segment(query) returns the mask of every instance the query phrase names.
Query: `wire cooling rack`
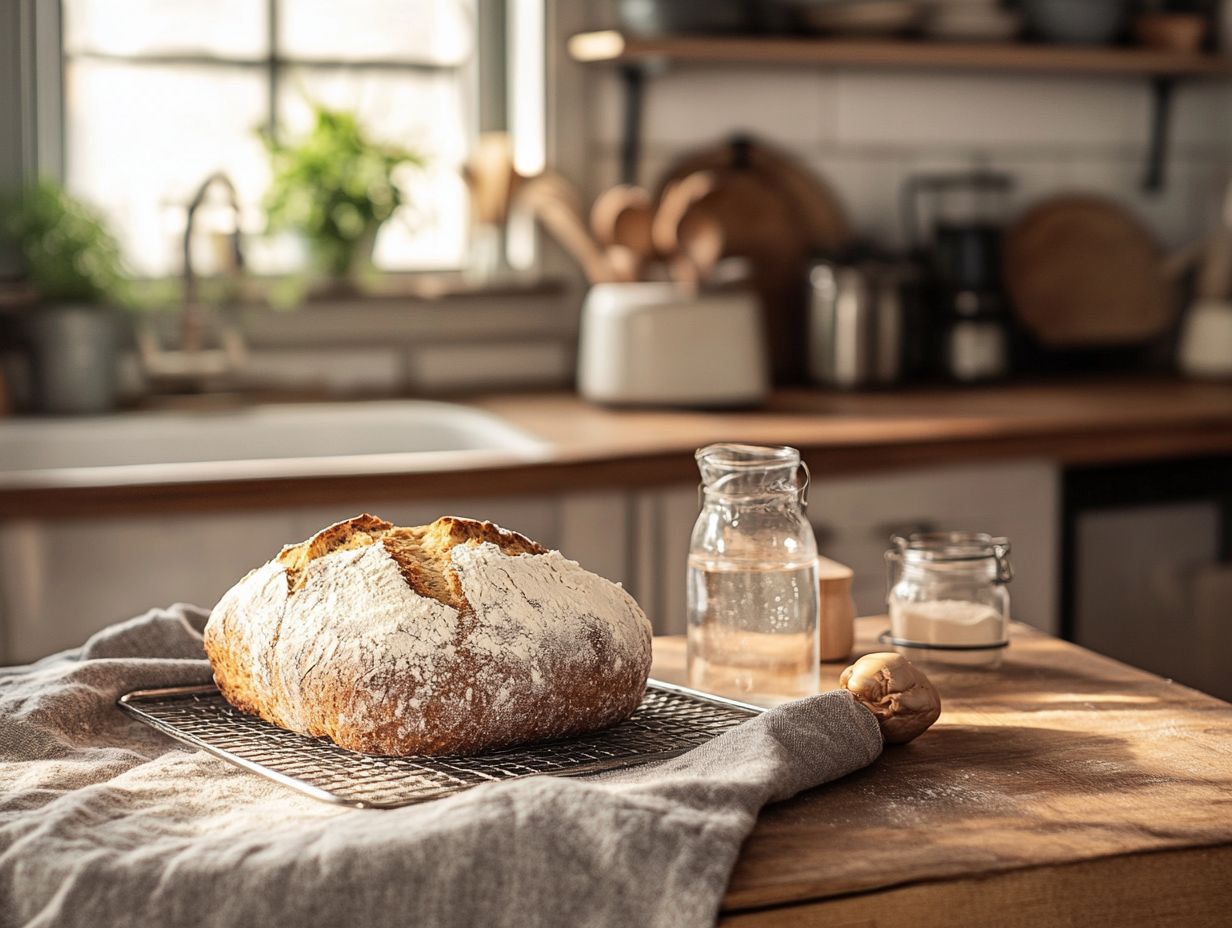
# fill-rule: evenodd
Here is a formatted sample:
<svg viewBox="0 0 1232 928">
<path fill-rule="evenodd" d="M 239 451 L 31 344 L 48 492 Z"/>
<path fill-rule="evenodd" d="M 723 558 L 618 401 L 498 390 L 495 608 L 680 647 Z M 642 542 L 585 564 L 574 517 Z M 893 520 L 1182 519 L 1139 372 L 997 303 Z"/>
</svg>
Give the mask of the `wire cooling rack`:
<svg viewBox="0 0 1232 928">
<path fill-rule="evenodd" d="M 213 754 L 240 767 L 324 801 L 364 808 L 393 808 L 440 798 L 484 783 L 538 775 L 572 776 L 625 767 L 676 756 L 713 738 L 762 711 L 757 707 L 651 680 L 640 708 L 623 724 L 589 735 L 469 757 L 391 757 L 367 755 L 343 749 L 329 741 L 287 731 L 231 707 L 213 685 L 137 691 L 123 696 L 118 703 L 124 711 L 177 740 Z"/>
</svg>

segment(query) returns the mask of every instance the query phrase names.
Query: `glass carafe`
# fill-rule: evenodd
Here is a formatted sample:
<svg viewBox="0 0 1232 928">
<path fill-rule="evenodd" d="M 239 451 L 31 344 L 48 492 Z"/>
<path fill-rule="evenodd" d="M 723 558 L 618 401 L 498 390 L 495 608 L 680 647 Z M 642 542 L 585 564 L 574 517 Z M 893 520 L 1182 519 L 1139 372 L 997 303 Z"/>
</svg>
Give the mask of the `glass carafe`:
<svg viewBox="0 0 1232 928">
<path fill-rule="evenodd" d="M 819 586 L 815 536 L 806 515 L 808 472 L 795 448 L 716 443 L 695 453 L 701 475 L 701 510 L 692 534 L 688 566 L 688 679 L 695 688 L 769 705 L 816 693 L 819 687 Z"/>
</svg>

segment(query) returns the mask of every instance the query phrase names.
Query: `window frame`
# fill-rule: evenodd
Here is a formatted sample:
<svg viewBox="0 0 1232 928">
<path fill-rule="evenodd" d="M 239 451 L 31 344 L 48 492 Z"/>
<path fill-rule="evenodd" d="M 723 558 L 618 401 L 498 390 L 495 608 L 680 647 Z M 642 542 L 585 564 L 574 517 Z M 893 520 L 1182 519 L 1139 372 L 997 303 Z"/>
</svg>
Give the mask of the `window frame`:
<svg viewBox="0 0 1232 928">
<path fill-rule="evenodd" d="M 67 162 L 64 75 L 69 56 L 65 53 L 62 0 L 15 0 L 18 29 L 10 30 L 8 40 L 0 39 L 0 57 L 9 53 L 18 64 L 19 76 L 12 94 L 0 94 L 0 129 L 8 122 L 16 126 L 14 142 L 20 151 L 16 169 L 8 169 L 0 151 L 0 190 L 16 189 L 42 176 L 64 182 Z M 468 129 L 472 146 L 482 131 L 517 131 L 509 125 L 510 97 L 517 90 L 509 67 L 515 53 L 509 46 L 507 0 L 474 0 L 477 29 L 475 49 L 468 62 L 458 67 L 477 112 Z M 165 60 L 268 67 L 267 106 L 271 128 L 276 130 L 279 69 L 296 65 L 380 69 L 384 68 L 442 70 L 457 66 L 391 62 L 350 62 L 280 57 L 272 42 L 270 54 L 250 62 L 218 56 L 172 55 Z M 466 271 L 462 268 L 382 271 L 382 277 L 435 277 Z M 265 0 L 269 8 L 269 31 L 276 35 L 278 0 Z M 14 263 L 0 254 L 0 280 Z M 114 60 L 143 61 L 141 56 L 114 56 Z M 16 119 L 6 112 L 6 106 L 14 111 Z M 538 269 L 537 248 L 533 268 Z M 112 56 L 95 56 L 99 60 Z"/>
</svg>

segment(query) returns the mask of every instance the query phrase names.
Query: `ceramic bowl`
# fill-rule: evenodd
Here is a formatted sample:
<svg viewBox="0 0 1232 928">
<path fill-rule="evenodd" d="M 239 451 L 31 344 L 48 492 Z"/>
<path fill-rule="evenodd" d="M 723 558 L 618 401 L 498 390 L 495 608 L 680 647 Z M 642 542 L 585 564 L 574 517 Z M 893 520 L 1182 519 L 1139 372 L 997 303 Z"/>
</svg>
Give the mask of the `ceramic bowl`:
<svg viewBox="0 0 1232 928">
<path fill-rule="evenodd" d="M 1139 44 L 1151 48 L 1170 51 L 1192 53 L 1200 50 L 1206 37 L 1208 25 L 1207 19 L 1200 14 L 1170 13 L 1143 13 L 1135 17 L 1133 25 L 1134 36 Z"/>
<path fill-rule="evenodd" d="M 1023 0 L 1022 7 L 1027 26 L 1033 35 L 1046 41 L 1069 44 L 1107 44 L 1116 38 L 1124 26 L 1128 5 L 1126 0 Z"/>
</svg>

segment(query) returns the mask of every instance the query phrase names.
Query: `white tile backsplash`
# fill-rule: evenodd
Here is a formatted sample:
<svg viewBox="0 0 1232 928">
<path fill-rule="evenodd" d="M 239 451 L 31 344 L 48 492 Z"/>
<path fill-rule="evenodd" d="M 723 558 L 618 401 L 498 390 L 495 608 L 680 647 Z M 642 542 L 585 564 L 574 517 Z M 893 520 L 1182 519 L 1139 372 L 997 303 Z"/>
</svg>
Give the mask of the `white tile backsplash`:
<svg viewBox="0 0 1232 928">
<path fill-rule="evenodd" d="M 844 145 L 872 145 L 964 147 L 1003 147 L 1007 145 L 1057 149 L 1075 146 L 1136 146 L 1141 143 L 1149 118 L 1149 95 L 1145 81 L 996 75 L 915 74 L 849 72 L 838 77 L 837 140 Z"/>
<path fill-rule="evenodd" d="M 324 390 L 334 395 L 367 394 L 391 394 L 403 389 L 405 377 L 402 351 L 395 348 L 334 348 L 329 351 L 301 349 L 281 350 L 259 350 L 250 352 L 242 376 L 248 386 L 293 390 Z"/>
<path fill-rule="evenodd" d="M 835 77 L 807 68 L 733 68 L 729 70 L 693 68 L 667 72 L 648 81 L 643 117 L 644 136 L 658 144 L 694 143 L 697 139 L 724 135 L 738 129 L 773 139 L 782 144 L 817 145 L 833 137 L 836 115 Z M 618 75 L 612 70 L 598 73 L 590 111 L 592 139 L 613 144 L 619 140 L 623 124 L 623 95 Z"/>
<path fill-rule="evenodd" d="M 1063 158 L 1020 155 L 1009 150 L 994 154 L 992 161 L 996 169 L 1010 175 L 1014 181 L 1009 204 L 1011 215 L 1046 197 L 1066 191 L 1071 185 L 1068 172 L 1068 161 Z"/>
<path fill-rule="evenodd" d="M 1180 149 L 1199 147 L 1227 155 L 1232 134 L 1232 86 L 1222 81 L 1196 82 L 1179 84 L 1175 90 L 1172 120 L 1173 130 L 1172 143 Z"/>
<path fill-rule="evenodd" d="M 830 184 L 843 206 L 852 227 L 859 237 L 876 241 L 887 246 L 896 246 L 902 243 L 902 228 L 899 191 L 909 172 L 910 160 L 908 153 L 890 150 L 863 152 L 831 148 L 818 153 L 807 161 L 813 170 Z"/>
<path fill-rule="evenodd" d="M 1179 247 L 1196 237 L 1206 226 L 1206 220 L 1195 207 L 1195 197 L 1207 182 L 1206 175 L 1193 160 L 1172 158 L 1168 166 L 1166 190 L 1156 193 L 1146 193 L 1141 190 L 1141 179 L 1146 168 L 1144 156 L 1120 158 L 1076 157 L 1066 166 L 1067 189 L 1100 194 L 1114 199 L 1137 215 L 1154 233 L 1160 244 L 1167 248 Z"/>
<path fill-rule="evenodd" d="M 506 341 L 434 346 L 420 350 L 410 349 L 408 364 L 412 389 L 424 392 L 439 392 L 519 385 L 524 386 L 556 386 L 569 380 L 574 366 L 573 345 L 553 340 L 528 340 L 523 342 Z"/>
<path fill-rule="evenodd" d="M 1052 194 L 1088 190 L 1108 195 L 1128 205 L 1150 225 L 1163 246 L 1174 248 L 1200 237 L 1213 223 L 1232 164 L 1232 87 L 1218 81 L 1183 81 L 1175 87 L 1164 191 L 1150 194 L 1141 191 L 1151 114 L 1150 86 L 1146 79 L 1128 78 L 826 70 L 803 67 L 750 67 L 714 65 L 669 70 L 646 81 L 640 181 L 652 187 L 676 157 L 737 132 L 749 132 L 795 154 L 834 186 L 857 232 L 892 246 L 902 244 L 900 185 L 911 173 L 969 168 L 977 163 L 1013 174 L 1016 182 L 1010 210 L 1014 214 Z M 618 180 L 623 101 L 618 75 L 608 68 L 582 69 L 592 90 L 586 119 L 588 161 L 571 169 L 591 195 Z"/>
<path fill-rule="evenodd" d="M 620 159 L 615 147 L 603 147 L 597 149 L 585 167 L 585 190 L 589 197 L 622 181 Z M 697 141 L 692 145 L 679 146 L 667 151 L 656 149 L 644 151 L 640 160 L 638 174 L 634 180 L 650 189 L 670 170 L 674 158 L 697 146 L 712 143 L 719 136 Z"/>
</svg>

